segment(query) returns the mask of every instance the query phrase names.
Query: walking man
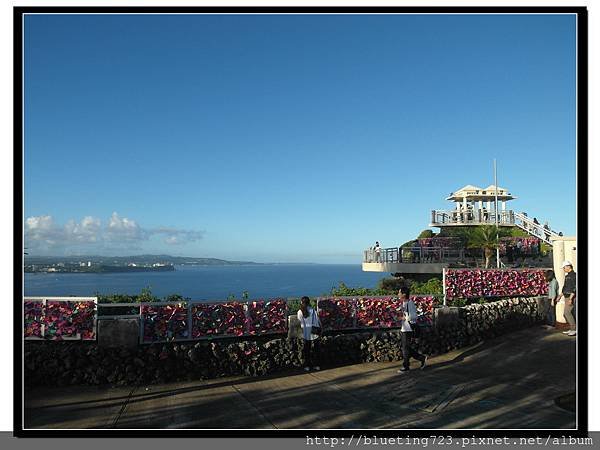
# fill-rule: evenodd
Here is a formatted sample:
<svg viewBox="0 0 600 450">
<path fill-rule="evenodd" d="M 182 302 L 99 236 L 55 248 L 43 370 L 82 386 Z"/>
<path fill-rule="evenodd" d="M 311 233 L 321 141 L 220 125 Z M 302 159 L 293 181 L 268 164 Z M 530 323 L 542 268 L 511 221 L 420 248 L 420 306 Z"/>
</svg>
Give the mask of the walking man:
<svg viewBox="0 0 600 450">
<path fill-rule="evenodd" d="M 564 316 L 570 326 L 570 330 L 562 333 L 571 336 L 576 336 L 576 324 L 573 312 L 575 307 L 576 289 L 576 274 L 573 269 L 573 264 L 567 260 L 563 262 L 562 267 L 565 273 L 565 279 L 562 291 L 561 297 L 564 298 L 565 303 L 564 310 Z"/>
<path fill-rule="evenodd" d="M 407 372 L 410 368 L 410 357 L 421 361 L 420 370 L 424 369 L 426 365 L 427 356 L 420 354 L 415 347 L 414 336 L 416 328 L 417 314 L 415 303 L 410 298 L 410 290 L 406 287 L 402 287 L 399 291 L 399 297 L 403 304 L 404 318 L 401 328 L 402 354 L 403 356 L 403 368 L 397 371 L 401 373 Z"/>
</svg>

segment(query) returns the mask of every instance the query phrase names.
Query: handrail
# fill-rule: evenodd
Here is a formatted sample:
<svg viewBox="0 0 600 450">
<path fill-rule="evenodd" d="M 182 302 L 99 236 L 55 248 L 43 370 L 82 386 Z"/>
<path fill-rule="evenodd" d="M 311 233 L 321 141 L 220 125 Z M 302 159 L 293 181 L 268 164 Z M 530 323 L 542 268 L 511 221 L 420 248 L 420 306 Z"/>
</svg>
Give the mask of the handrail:
<svg viewBox="0 0 600 450">
<path fill-rule="evenodd" d="M 515 213 L 515 217 L 518 221 L 515 221 L 515 225 L 522 229 L 531 235 L 540 239 L 546 243 L 552 245 L 551 237 L 560 237 L 561 234 L 551 229 L 546 225 L 541 225 L 531 218 L 523 213 Z"/>
<path fill-rule="evenodd" d="M 515 221 L 515 213 L 511 210 L 502 210 L 497 212 L 490 210 L 475 209 L 466 211 L 460 210 L 431 210 L 431 225 L 436 227 L 436 224 L 449 225 L 474 225 L 483 224 L 492 225 L 496 224 L 496 216 L 499 225 L 514 225 Z"/>
<path fill-rule="evenodd" d="M 363 260 L 364 263 L 435 263 L 452 262 L 464 259 L 465 255 L 465 249 L 450 247 L 435 246 L 437 247 L 413 246 L 411 247 L 401 247 L 383 248 L 378 252 L 372 249 L 368 249 L 364 251 Z"/>
<path fill-rule="evenodd" d="M 512 225 L 517 226 L 527 232 L 531 235 L 542 240 L 547 244 L 552 245 L 551 237 L 558 237 L 562 235 L 558 232 L 551 229 L 547 226 L 538 223 L 523 213 L 516 212 L 512 210 L 504 210 L 495 212 L 495 210 L 476 209 L 467 211 L 459 210 L 431 210 L 431 226 L 448 225 L 496 225 Z"/>
</svg>

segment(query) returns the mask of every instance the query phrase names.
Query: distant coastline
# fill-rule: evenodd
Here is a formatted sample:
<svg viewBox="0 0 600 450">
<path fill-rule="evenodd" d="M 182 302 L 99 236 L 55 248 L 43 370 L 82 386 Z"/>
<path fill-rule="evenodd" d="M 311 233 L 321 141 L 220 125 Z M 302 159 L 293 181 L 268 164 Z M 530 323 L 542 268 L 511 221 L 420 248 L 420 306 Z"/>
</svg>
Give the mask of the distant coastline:
<svg viewBox="0 0 600 450">
<path fill-rule="evenodd" d="M 329 292 L 342 281 L 348 286 L 360 286 L 374 289 L 383 275 L 375 272 L 363 272 L 361 264 L 270 264 L 203 266 L 199 265 L 176 266 L 173 272 L 111 273 L 81 273 L 77 274 L 47 273 L 24 273 L 24 296 L 88 296 L 122 294 L 131 295 L 139 295 L 142 289 L 151 288 L 152 295 L 162 298 L 174 294 L 200 301 L 224 300 L 232 296 L 238 299 L 243 298 L 243 293 L 248 292 L 250 299 L 285 298 L 300 297 L 304 295 L 317 297 Z"/>
<path fill-rule="evenodd" d="M 25 256 L 24 271 L 28 273 L 115 273 L 142 272 L 155 272 L 176 271 L 175 266 L 228 266 L 251 265 L 262 265 L 258 263 L 249 261 L 232 261 L 214 258 L 185 257 L 166 255 L 142 255 L 106 257 L 106 256 L 91 255 L 86 256 Z"/>
</svg>

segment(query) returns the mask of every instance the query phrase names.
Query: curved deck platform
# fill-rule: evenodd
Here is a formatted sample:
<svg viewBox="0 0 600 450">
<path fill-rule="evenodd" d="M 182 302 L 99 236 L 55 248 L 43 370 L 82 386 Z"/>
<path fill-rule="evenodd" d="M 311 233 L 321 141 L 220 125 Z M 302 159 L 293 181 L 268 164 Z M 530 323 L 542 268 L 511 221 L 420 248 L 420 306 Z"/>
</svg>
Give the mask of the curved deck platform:
<svg viewBox="0 0 600 450">
<path fill-rule="evenodd" d="M 404 273 L 428 274 L 441 274 L 443 269 L 449 267 L 450 263 L 409 263 L 387 262 L 383 262 L 379 263 L 375 262 L 362 262 L 362 271 L 375 272 Z"/>
</svg>

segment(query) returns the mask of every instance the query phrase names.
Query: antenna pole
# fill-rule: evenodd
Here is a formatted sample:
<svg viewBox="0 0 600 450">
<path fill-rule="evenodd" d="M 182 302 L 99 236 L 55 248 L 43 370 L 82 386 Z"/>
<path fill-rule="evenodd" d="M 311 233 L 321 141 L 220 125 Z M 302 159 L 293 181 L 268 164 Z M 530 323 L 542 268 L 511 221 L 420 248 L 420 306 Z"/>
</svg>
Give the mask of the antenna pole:
<svg viewBox="0 0 600 450">
<path fill-rule="evenodd" d="M 497 171 L 497 167 L 496 160 L 494 157 L 494 174 L 495 196 L 495 215 L 496 237 L 496 256 L 497 268 L 500 268 L 500 255 L 499 244 L 498 221 L 498 192 Z"/>
</svg>

